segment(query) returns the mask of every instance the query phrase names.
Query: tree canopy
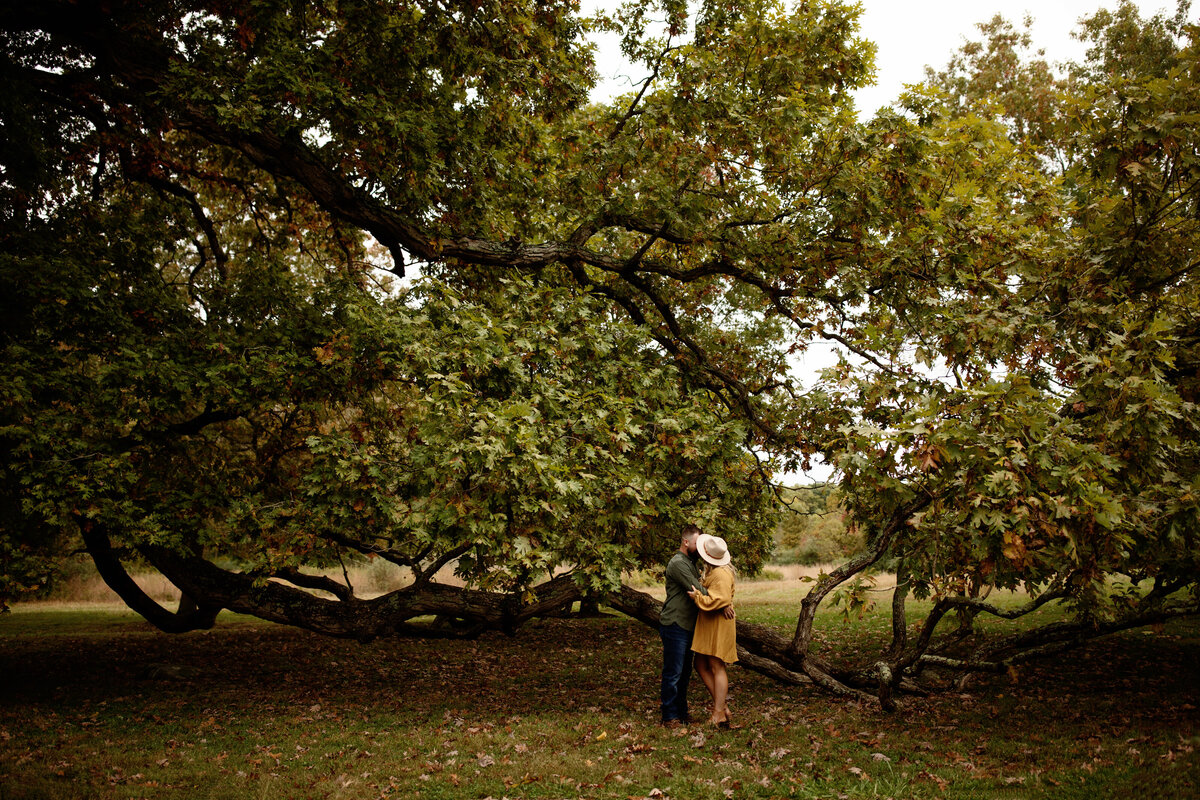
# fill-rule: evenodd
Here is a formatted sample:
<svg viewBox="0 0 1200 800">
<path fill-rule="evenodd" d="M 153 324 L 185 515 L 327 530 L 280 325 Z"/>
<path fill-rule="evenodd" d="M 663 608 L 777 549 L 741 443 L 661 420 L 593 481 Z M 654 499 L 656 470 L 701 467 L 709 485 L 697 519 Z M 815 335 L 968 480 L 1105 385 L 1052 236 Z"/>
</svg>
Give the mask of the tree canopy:
<svg viewBox="0 0 1200 800">
<path fill-rule="evenodd" d="M 621 571 L 663 560 L 685 520 L 726 536 L 747 567 L 762 562 L 779 505 L 773 475 L 820 459 L 836 468 L 845 515 L 867 547 L 815 584 L 799 610 L 795 636 L 743 625 L 744 663 L 781 678 L 884 699 L 926 668 L 1001 669 L 1111 631 L 1198 612 L 1198 263 L 1200 93 L 1195 33 L 1186 12 L 1143 21 L 1127 3 L 1082 21 L 1088 59 L 1057 74 L 1002 19 L 892 109 L 860 122 L 849 93 L 871 78 L 873 47 L 856 36 L 857 7 L 839 2 L 635 3 L 612 18 L 583 19 L 570 3 L 474 2 L 405 3 L 63 2 L 7 5 L 2 13 L 3 247 L 3 597 L 35 590 L 61 553 L 82 545 L 124 599 L 165 630 L 203 628 L 224 607 L 341 636 L 460 635 L 513 626 L 590 592 L 651 623 L 654 603 L 620 583 Z M 873 665 L 829 665 L 812 649 L 814 611 L 832 592 L 887 558 L 899 565 L 893 643 Z M 586 35 L 609 27 L 650 77 L 607 105 L 587 100 L 595 75 Z M 354 557 L 384 558 L 410 568 L 412 583 L 373 599 L 315 571 Z M 1069 605 L 1070 620 L 1001 641 L 969 636 L 977 614 L 1016 616 L 1054 602 Z M 173 613 L 139 595 L 124 566 L 140 559 L 163 571 L 190 601 Z M 820 342 L 835 344 L 841 359 L 814 384 L 793 373 L 790 358 Z M 935 600 L 918 636 L 908 636 L 903 603 L 909 593 Z M 1003 609 L 983 600 L 985 586 L 1026 589 L 1027 608 Z M 965 629 L 938 633 L 951 610 Z M 436 577 L 453 565 L 463 585 Z"/>
</svg>

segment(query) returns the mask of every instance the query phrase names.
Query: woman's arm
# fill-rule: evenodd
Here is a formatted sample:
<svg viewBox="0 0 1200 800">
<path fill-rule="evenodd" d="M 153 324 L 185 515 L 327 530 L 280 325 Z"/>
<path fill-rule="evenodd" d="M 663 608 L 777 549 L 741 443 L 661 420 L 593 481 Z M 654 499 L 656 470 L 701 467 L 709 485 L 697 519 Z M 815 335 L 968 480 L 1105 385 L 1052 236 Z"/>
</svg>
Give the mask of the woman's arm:
<svg viewBox="0 0 1200 800">
<path fill-rule="evenodd" d="M 710 611 L 722 609 L 731 605 L 733 589 L 733 577 L 729 570 L 722 568 L 714 569 L 708 588 L 708 595 L 704 596 L 697 590 L 690 591 L 689 595 L 701 610 Z"/>
</svg>

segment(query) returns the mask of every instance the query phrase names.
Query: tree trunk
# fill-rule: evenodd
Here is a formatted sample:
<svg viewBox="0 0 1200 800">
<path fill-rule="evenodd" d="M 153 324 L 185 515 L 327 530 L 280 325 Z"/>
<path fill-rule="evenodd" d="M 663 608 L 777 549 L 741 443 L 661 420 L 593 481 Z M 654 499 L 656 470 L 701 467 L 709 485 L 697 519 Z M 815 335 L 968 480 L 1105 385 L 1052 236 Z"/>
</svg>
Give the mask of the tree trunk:
<svg viewBox="0 0 1200 800">
<path fill-rule="evenodd" d="M 569 574 L 532 588 L 533 601 L 523 602 L 519 595 L 487 592 L 429 582 L 417 584 L 365 601 L 349 595 L 332 600 L 259 576 L 227 571 L 197 556 L 182 556 L 163 547 L 147 546 L 140 549 L 144 556 L 185 593 L 211 605 L 332 636 L 368 641 L 384 635 L 402 635 L 442 638 L 468 638 L 490 629 L 512 633 L 528 619 L 549 614 L 579 599 L 582 595 Z M 427 616 L 460 621 L 459 625 L 428 625 L 409 622 L 414 618 Z"/>
<path fill-rule="evenodd" d="M 896 662 L 902 654 L 907 644 L 907 630 L 906 603 L 909 580 L 905 560 L 901 558 L 898 564 L 896 575 L 896 584 L 893 594 L 891 606 L 892 618 L 892 641 L 888 651 L 889 661 Z"/>
<path fill-rule="evenodd" d="M 601 616 L 600 605 L 600 598 L 592 593 L 579 600 L 579 609 L 578 616 L 583 617 L 592 618 Z"/>
<path fill-rule="evenodd" d="M 122 600 L 127 606 L 141 615 L 149 622 L 165 632 L 178 633 L 212 628 L 222 606 L 195 600 L 198 596 L 180 586 L 182 593 L 178 611 L 172 612 L 162 606 L 141 589 L 124 568 L 117 553 L 112 549 L 110 537 L 103 528 L 91 525 L 85 520 L 81 520 L 82 538 L 102 579 Z"/>
</svg>

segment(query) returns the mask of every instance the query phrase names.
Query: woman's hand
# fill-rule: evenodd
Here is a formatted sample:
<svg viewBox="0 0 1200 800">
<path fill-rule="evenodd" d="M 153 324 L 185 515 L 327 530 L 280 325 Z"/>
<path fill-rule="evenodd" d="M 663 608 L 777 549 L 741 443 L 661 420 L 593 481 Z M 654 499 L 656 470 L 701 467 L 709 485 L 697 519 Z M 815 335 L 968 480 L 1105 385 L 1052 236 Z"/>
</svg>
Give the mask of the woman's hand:
<svg viewBox="0 0 1200 800">
<path fill-rule="evenodd" d="M 725 619 L 730 620 L 736 619 L 736 613 L 732 605 L 727 605 L 722 609 L 722 613 Z M 699 591 L 693 584 L 691 590 L 687 592 L 688 595 L 693 601 L 698 603 L 698 599 L 701 595 Z"/>
</svg>

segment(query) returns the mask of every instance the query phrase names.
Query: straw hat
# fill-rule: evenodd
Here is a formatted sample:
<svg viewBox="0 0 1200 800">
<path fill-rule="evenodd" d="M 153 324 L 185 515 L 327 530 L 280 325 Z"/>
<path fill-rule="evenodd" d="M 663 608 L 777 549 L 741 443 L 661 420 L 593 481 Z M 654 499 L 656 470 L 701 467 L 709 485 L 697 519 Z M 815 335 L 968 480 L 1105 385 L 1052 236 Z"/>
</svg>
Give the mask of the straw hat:
<svg viewBox="0 0 1200 800">
<path fill-rule="evenodd" d="M 698 555 L 708 563 L 714 566 L 724 566 L 730 564 L 731 558 L 726 542 L 723 538 L 706 534 L 701 534 L 696 541 Z"/>
</svg>

